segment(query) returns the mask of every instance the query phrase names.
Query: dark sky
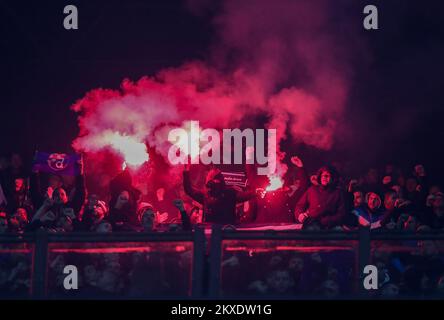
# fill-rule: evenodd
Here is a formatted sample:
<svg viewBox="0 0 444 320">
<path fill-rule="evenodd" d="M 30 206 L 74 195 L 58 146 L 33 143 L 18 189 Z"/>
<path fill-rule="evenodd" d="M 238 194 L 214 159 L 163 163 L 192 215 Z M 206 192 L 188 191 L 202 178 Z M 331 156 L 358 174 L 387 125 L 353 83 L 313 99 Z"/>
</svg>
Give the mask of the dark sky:
<svg viewBox="0 0 444 320">
<path fill-rule="evenodd" d="M 189 59 L 206 59 L 211 45 L 216 38 L 211 19 L 211 12 L 215 12 L 217 4 L 211 7 L 210 14 L 199 16 L 191 14 L 182 1 L 91 0 L 87 1 L 15 1 L 0 1 L 1 98 L 0 155 L 16 151 L 29 156 L 36 149 L 52 151 L 70 151 L 70 144 L 78 132 L 75 115 L 68 107 L 92 88 L 117 88 L 124 78 L 137 79 L 144 75 L 150 75 L 163 68 L 177 66 Z M 409 165 L 422 161 L 437 174 L 442 176 L 441 164 L 444 133 L 443 125 L 444 25 L 444 3 L 440 1 L 361 1 L 349 0 L 354 2 L 353 10 L 344 12 L 342 18 L 355 20 L 368 52 L 364 58 L 357 57 L 353 64 L 355 73 L 344 120 L 347 132 L 337 140 L 337 145 L 332 152 L 342 153 L 342 157 L 354 159 L 363 164 L 379 164 L 389 161 Z M 362 9 L 367 4 L 377 4 L 380 15 L 380 30 L 369 32 L 362 29 Z M 74 3 L 79 9 L 79 30 L 69 32 L 63 28 L 63 6 Z"/>
</svg>

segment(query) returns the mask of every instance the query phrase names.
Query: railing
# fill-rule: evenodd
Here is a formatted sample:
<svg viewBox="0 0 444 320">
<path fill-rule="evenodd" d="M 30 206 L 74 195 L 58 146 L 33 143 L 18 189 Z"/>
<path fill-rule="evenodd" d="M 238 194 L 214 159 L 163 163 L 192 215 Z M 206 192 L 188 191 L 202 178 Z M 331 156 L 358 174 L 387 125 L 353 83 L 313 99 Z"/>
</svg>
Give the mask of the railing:
<svg viewBox="0 0 444 320">
<path fill-rule="evenodd" d="M 17 260 L 12 256 L 17 255 L 22 260 L 27 256 L 28 267 L 21 265 L 20 270 L 27 270 L 17 282 L 30 281 L 29 290 L 14 293 L 8 296 L 4 289 L 1 298 L 40 299 L 54 298 L 59 299 L 82 298 L 86 297 L 99 299 L 108 298 L 114 299 L 123 298 L 175 298 L 198 298 L 202 296 L 203 288 L 205 241 L 203 229 L 198 229 L 193 232 L 155 233 L 115 233 L 111 234 L 81 233 L 62 234 L 39 232 L 35 234 L 13 235 L 0 235 L 0 255 L 2 260 Z M 181 270 L 187 270 L 187 274 L 179 274 L 187 287 L 178 294 L 171 288 L 162 292 L 160 287 L 152 288 L 155 294 L 146 296 L 134 294 L 129 297 L 109 294 L 105 291 L 77 295 L 73 293 L 78 290 L 64 290 L 63 283 L 56 281 L 67 276 L 63 272 L 65 265 L 71 265 L 80 268 L 98 263 L 107 270 L 115 272 L 112 268 L 116 266 L 120 268 L 118 261 L 113 261 L 108 258 L 117 257 L 134 258 L 135 254 L 139 256 L 143 274 L 143 267 L 158 269 L 172 267 L 167 265 L 165 259 L 181 256 L 185 257 L 181 262 L 185 264 Z M 156 279 L 153 274 L 146 275 L 156 281 L 164 279 Z M 124 275 L 124 270 L 118 270 L 117 275 Z M 155 265 L 150 265 L 151 261 L 145 261 L 150 257 Z M 94 262 L 86 261 L 95 256 Z M 60 291 L 55 293 L 53 289 Z M 104 286 L 108 285 L 105 281 Z M 163 257 L 161 249 L 164 253 Z"/>
<path fill-rule="evenodd" d="M 0 235 L 0 289 L 3 299 L 75 299 L 79 298 L 104 299 L 199 299 L 203 298 L 220 299 L 296 299 L 343 298 L 361 299 L 388 298 L 444 298 L 444 234 L 440 232 L 418 234 L 371 232 L 367 229 L 351 232 L 277 231 L 250 231 L 224 230 L 214 225 L 210 231 L 199 228 L 192 232 L 150 233 L 118 233 L 106 234 L 84 233 L 59 234 L 42 232 L 20 235 Z M 364 267 L 371 264 L 378 268 L 380 289 L 370 290 L 364 286 Z M 64 282 L 66 265 L 73 265 L 79 270 L 78 290 L 67 289 Z"/>
</svg>

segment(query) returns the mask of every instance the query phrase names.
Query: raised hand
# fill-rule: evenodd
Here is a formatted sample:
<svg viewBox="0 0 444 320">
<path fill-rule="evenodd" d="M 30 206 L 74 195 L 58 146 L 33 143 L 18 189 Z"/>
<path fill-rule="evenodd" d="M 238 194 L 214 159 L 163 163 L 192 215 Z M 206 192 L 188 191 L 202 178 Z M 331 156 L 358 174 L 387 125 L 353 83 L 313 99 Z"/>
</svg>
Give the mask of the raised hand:
<svg viewBox="0 0 444 320">
<path fill-rule="evenodd" d="M 303 163 L 301 159 L 299 157 L 295 156 L 291 157 L 291 162 L 297 167 L 301 168 L 303 167 Z"/>
<path fill-rule="evenodd" d="M 184 204 L 182 199 L 176 199 L 174 200 L 173 201 L 173 205 L 181 211 L 182 211 L 186 210 L 184 208 Z"/>
</svg>

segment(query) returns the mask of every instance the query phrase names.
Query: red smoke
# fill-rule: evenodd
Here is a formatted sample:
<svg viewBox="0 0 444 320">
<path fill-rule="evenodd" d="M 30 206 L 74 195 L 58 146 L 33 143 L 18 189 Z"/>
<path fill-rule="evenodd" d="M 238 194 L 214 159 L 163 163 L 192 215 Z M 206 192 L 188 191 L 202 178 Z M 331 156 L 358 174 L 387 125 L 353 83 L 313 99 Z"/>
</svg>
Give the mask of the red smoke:
<svg viewBox="0 0 444 320">
<path fill-rule="evenodd" d="M 134 150 L 138 153 L 132 164 L 139 164 L 145 158 L 141 144 L 147 143 L 166 159 L 170 144 L 167 140 L 168 131 L 174 127 L 183 126 L 185 121 L 197 120 L 202 128 L 236 128 L 242 126 L 243 120 L 250 116 L 264 115 L 268 118 L 267 128 L 277 129 L 279 160 L 276 176 L 282 177 L 288 168 L 280 162 L 286 154 L 279 147 L 279 142 L 291 136 L 293 141 L 328 150 L 333 145 L 335 129 L 343 111 L 348 89 L 348 70 L 344 46 L 332 31 L 329 5 L 335 5 L 326 1 L 269 0 L 241 1 L 223 1 L 222 10 L 214 21 L 218 34 L 218 42 L 212 48 L 212 59 L 207 62 L 196 61 L 187 63 L 178 68 L 164 69 L 154 76 L 143 78 L 135 82 L 124 80 L 120 89 L 113 90 L 95 89 L 74 104 L 73 108 L 79 115 L 80 136 L 73 142 L 74 149 L 88 153 L 96 153 L 106 149 L 122 155 L 130 165 Z M 131 140 L 135 149 L 127 150 L 120 144 L 116 145 L 116 137 Z M 189 1 L 189 6 L 199 12 L 198 5 L 206 2 Z"/>
</svg>

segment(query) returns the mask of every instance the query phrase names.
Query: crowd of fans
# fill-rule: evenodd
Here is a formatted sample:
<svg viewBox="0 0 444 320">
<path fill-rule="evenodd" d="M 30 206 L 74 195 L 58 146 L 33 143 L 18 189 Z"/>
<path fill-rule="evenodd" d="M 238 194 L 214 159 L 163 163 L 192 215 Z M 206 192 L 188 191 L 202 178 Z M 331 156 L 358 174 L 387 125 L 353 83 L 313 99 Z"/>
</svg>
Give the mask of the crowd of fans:
<svg viewBox="0 0 444 320">
<path fill-rule="evenodd" d="M 15 154 L 11 157 L 10 165 L 3 168 L 0 174 L 0 233 L 15 233 L 32 232 L 42 228 L 50 232 L 73 232 L 77 231 L 107 233 L 114 231 L 133 231 L 137 232 L 173 229 L 191 229 L 191 222 L 196 222 L 195 211 L 189 210 L 191 219 L 185 213 L 183 201 L 176 199 L 168 203 L 164 198 L 165 189 L 160 187 L 157 191 L 157 196 L 153 202 L 158 210 L 154 209 L 153 204 L 141 200 L 141 193 L 132 184 L 132 178 L 129 170 L 125 170 L 116 176 L 110 183 L 109 199 L 103 201 L 96 195 L 87 193 L 83 171 L 83 163 L 79 163 L 81 175 L 75 176 L 63 176 L 33 172 L 27 175 L 27 170 L 23 166 L 20 156 Z M 46 177 L 47 185 L 42 187 L 42 175 Z"/>
<path fill-rule="evenodd" d="M 352 230 L 360 226 L 376 229 L 419 231 L 444 228 L 444 200 L 440 186 L 430 185 L 424 166 L 418 165 L 407 175 L 393 165 L 387 165 L 383 173 L 371 168 L 364 176 L 356 178 L 341 176 L 335 168 L 330 166 L 323 167 L 313 176 L 308 175 L 301 160 L 297 157 L 290 158 L 293 166 L 289 169 L 283 188 L 266 193 L 265 189 L 248 187 L 243 189 L 226 185 L 221 170 L 211 169 L 208 173 L 203 189 L 195 188 L 189 169 L 184 170 L 182 190 L 171 190 L 164 186 L 156 187 L 155 195 L 149 198 L 133 186 L 131 174 L 126 169 L 110 181 L 108 199 L 100 199 L 96 194 L 88 194 L 83 173 L 83 164 L 79 163 L 81 174 L 76 177 L 51 175 L 38 172 L 27 173 L 20 155 L 14 154 L 8 163 L 3 160 L 0 175 L 0 233 L 18 233 L 32 231 L 42 228 L 54 232 L 92 231 L 105 233 L 115 231 L 147 231 L 175 229 L 191 229 L 193 225 L 203 222 L 234 225 L 248 223 L 252 224 L 291 223 L 302 224 L 305 229 L 329 229 Z M 42 186 L 42 174 L 46 177 L 47 185 Z"/>
<path fill-rule="evenodd" d="M 354 230 L 360 227 L 411 232 L 418 232 L 444 229 L 444 201 L 440 186 L 431 184 L 423 165 L 416 165 L 408 175 L 393 165 L 388 165 L 381 171 L 370 169 L 361 177 L 349 177 L 342 175 L 333 166 L 324 166 L 313 175 L 309 175 L 301 159 L 293 157 L 283 187 L 273 191 L 267 191 L 262 188 L 228 186 L 220 169 L 211 169 L 206 176 L 203 188 L 198 188 L 188 165 L 184 169 L 182 187 L 156 186 L 152 198 L 135 188 L 129 170 L 123 170 L 110 181 L 108 199 L 87 192 L 83 170 L 83 163 L 79 163 L 81 175 L 75 176 L 59 176 L 26 170 L 20 155 L 14 154 L 9 161 L 0 161 L 0 233 L 23 233 L 44 229 L 50 232 L 148 232 L 180 230 L 191 230 L 193 226 L 202 223 L 214 223 L 226 225 L 298 224 L 307 230 Z M 222 294 L 294 296 L 300 294 L 311 294 L 335 297 L 353 292 L 351 285 L 356 274 L 353 261 L 353 252 L 314 252 L 304 254 L 288 252 L 253 255 L 247 251 L 225 256 L 222 265 Z M 60 266 L 72 260 L 82 261 L 80 277 L 87 293 L 95 293 L 132 296 L 149 294 L 149 290 L 168 293 L 185 294 L 189 284 L 183 278 L 172 280 L 171 275 L 176 275 L 189 264 L 180 262 L 186 257 L 179 258 L 142 253 L 132 254 L 102 254 L 87 258 L 72 253 L 55 256 L 49 263 L 49 271 L 61 276 Z M 419 292 L 424 295 L 444 292 L 444 261 L 441 256 L 442 248 L 434 241 L 406 241 L 397 244 L 406 249 L 399 252 L 373 242 L 372 258 L 379 271 L 380 295 L 387 296 L 407 295 Z M 19 292 L 30 288 L 30 254 L 2 255 L 0 263 L 0 287 L 5 292 Z M 146 278 L 141 270 L 151 269 L 153 274 L 165 271 L 168 264 L 177 270 L 170 273 Z M 51 285 L 63 295 L 61 277 L 54 276 Z M 259 270 L 256 265 L 266 266 Z"/>
<path fill-rule="evenodd" d="M 322 244 L 324 251 L 318 248 L 315 253 L 299 241 L 292 244 L 292 248 L 299 248 L 299 251 L 271 250 L 255 250 L 255 245 L 249 244 L 250 251 L 226 252 L 222 264 L 221 283 L 223 296 L 228 297 L 265 297 L 269 296 L 288 297 L 344 298 L 356 296 L 362 279 L 358 277 L 359 273 L 355 268 L 356 251 L 351 243 L 330 241 L 329 246 L 340 246 L 341 248 L 328 250 L 325 240 Z M 442 241 L 422 240 L 420 241 L 376 241 L 372 243 L 371 263 L 378 268 L 377 290 L 366 292 L 373 298 L 441 298 L 444 294 L 444 272 L 443 245 Z M 245 245 L 240 239 L 234 246 L 238 248 Z M 311 241 L 308 246 L 313 246 L 317 241 Z"/>
</svg>

